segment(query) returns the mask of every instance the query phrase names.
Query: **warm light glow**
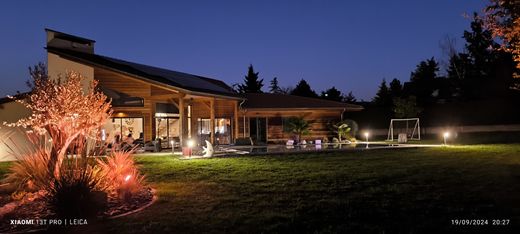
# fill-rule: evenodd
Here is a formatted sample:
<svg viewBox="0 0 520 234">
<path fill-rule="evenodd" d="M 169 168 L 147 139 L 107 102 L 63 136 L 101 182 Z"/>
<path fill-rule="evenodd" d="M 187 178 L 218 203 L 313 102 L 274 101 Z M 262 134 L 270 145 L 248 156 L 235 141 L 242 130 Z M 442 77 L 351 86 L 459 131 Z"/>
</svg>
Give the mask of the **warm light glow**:
<svg viewBox="0 0 520 234">
<path fill-rule="evenodd" d="M 191 148 L 195 145 L 195 142 L 194 141 L 190 139 L 190 140 L 187 141 L 187 146 Z"/>
<path fill-rule="evenodd" d="M 364 133 L 365 137 L 369 137 L 369 132 L 366 132 Z"/>
<path fill-rule="evenodd" d="M 447 138 L 449 138 L 450 134 L 451 133 L 447 131 L 443 133 L 444 146 L 445 145 L 447 145 Z"/>
<path fill-rule="evenodd" d="M 126 182 L 127 182 L 131 179 L 131 175 L 127 175 L 124 180 Z"/>
<path fill-rule="evenodd" d="M 174 145 L 174 141 L 172 139 L 170 142 L 172 146 Z"/>
<path fill-rule="evenodd" d="M 101 137 L 102 141 L 105 141 L 106 139 L 106 131 L 107 130 L 103 129 L 101 131 Z"/>
</svg>

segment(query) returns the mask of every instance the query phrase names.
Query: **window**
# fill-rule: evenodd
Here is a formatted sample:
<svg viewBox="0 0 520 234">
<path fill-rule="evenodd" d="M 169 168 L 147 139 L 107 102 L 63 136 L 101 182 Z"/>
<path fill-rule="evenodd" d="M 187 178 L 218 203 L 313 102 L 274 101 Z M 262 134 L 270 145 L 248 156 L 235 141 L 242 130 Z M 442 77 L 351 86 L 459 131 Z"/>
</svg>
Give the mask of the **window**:
<svg viewBox="0 0 520 234">
<path fill-rule="evenodd" d="M 104 132 L 106 141 L 111 142 L 116 136 L 120 136 L 122 139 L 126 138 L 130 133 L 134 139 L 143 139 L 144 135 L 143 126 L 143 118 L 112 118 L 105 123 L 103 127 L 102 132 Z"/>
<path fill-rule="evenodd" d="M 227 118 L 215 118 L 215 130 L 214 128 L 215 135 L 215 140 L 217 144 L 231 144 L 231 119 Z M 198 121 L 199 125 L 198 134 L 202 144 L 205 140 L 209 140 L 211 137 L 211 119 L 203 119 L 199 118 Z"/>
<path fill-rule="evenodd" d="M 178 138 L 180 134 L 179 129 L 179 118 L 177 117 L 157 117 L 156 119 L 155 117 L 156 129 L 156 137 L 161 139 L 163 148 L 167 148 L 169 147 L 168 143 L 172 140 L 176 140 L 179 141 L 175 138 Z"/>
</svg>

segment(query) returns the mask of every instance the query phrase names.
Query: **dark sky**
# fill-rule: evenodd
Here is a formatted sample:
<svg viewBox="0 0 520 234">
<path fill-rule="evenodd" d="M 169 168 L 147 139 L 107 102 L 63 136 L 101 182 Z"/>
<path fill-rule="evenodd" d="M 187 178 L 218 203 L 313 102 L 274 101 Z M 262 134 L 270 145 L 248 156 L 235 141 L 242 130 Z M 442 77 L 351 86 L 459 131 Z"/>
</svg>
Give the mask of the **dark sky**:
<svg viewBox="0 0 520 234">
<path fill-rule="evenodd" d="M 46 61 L 44 28 L 50 28 L 96 40 L 96 53 L 127 60 L 219 79 L 231 84 L 241 82 L 247 71 L 247 66 L 252 63 L 267 86 L 273 77 L 278 77 L 281 86 L 293 86 L 302 78 L 306 79 L 317 92 L 333 86 L 344 92 L 352 91 L 357 98 L 368 100 L 373 97 L 381 80 L 396 78 L 407 82 L 411 72 L 420 61 L 432 57 L 442 57 L 439 42 L 447 35 L 457 38 L 459 47 L 463 46 L 462 32 L 469 27 L 470 20 L 463 17 L 464 13 L 479 11 L 486 4 L 486 0 L 435 0 L 311 1 L 247 1 L 127 1 L 27 1 L 18 0 L 0 2 L 0 95 L 14 94 L 16 90 L 26 91 L 25 82 L 28 78 L 27 67 L 41 61 Z"/>
</svg>

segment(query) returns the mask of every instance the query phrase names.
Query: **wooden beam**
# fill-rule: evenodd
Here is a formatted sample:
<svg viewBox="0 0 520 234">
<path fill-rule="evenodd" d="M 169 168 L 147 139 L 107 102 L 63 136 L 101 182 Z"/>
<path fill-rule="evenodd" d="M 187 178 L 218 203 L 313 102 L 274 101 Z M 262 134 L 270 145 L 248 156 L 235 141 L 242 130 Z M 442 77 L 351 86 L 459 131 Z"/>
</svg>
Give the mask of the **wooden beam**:
<svg viewBox="0 0 520 234">
<path fill-rule="evenodd" d="M 210 99 L 210 135 L 210 140 L 213 145 L 215 144 L 215 99 Z"/>
<path fill-rule="evenodd" d="M 156 110 L 156 105 L 155 101 L 151 101 L 151 119 L 150 130 L 149 130 L 151 133 L 151 140 L 154 141 L 156 137 L 155 136 L 157 135 L 156 130 L 155 116 Z"/>
<path fill-rule="evenodd" d="M 181 148 L 184 144 L 184 133 L 185 135 L 184 126 L 185 113 L 184 108 L 184 100 L 183 96 L 182 96 L 178 98 L 179 100 L 179 136 Z"/>
<path fill-rule="evenodd" d="M 237 101 L 235 102 L 234 103 L 234 115 L 233 113 L 234 119 L 234 132 L 233 137 L 235 142 L 238 137 L 239 133 L 239 129 L 238 114 L 238 108 L 239 102 Z"/>
</svg>

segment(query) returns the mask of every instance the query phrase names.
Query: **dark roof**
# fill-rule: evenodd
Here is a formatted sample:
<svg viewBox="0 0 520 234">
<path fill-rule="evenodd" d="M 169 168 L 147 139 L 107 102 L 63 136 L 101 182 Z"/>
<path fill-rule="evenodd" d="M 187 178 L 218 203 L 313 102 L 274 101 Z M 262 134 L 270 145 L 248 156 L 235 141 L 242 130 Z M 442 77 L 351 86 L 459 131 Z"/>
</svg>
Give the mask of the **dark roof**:
<svg viewBox="0 0 520 234">
<path fill-rule="evenodd" d="M 45 31 L 49 32 L 53 32 L 55 34 L 55 38 L 58 38 L 70 41 L 77 42 L 85 44 L 89 44 L 95 42 L 94 40 L 89 39 L 65 33 L 47 28 L 45 28 Z"/>
<path fill-rule="evenodd" d="M 247 109 L 345 109 L 345 107 L 347 111 L 358 111 L 363 109 L 363 107 L 359 105 L 333 101 L 322 99 L 305 97 L 290 95 L 281 94 L 261 93 L 249 93 L 244 95 L 247 100 L 242 104 L 242 108 Z"/>
<path fill-rule="evenodd" d="M 81 37 L 76 36 L 62 32 L 47 28 L 44 30 L 47 32 L 52 32 L 56 35 L 53 37 L 71 41 L 79 42 L 81 43 L 88 44 L 97 41 L 92 40 L 87 38 Z"/>
<path fill-rule="evenodd" d="M 46 49 L 50 52 L 69 59 L 82 63 L 93 65 L 123 73 L 129 74 L 142 79 L 155 82 L 193 92 L 197 92 L 236 98 L 240 98 L 238 94 L 230 87 L 222 81 L 205 77 L 190 74 L 131 62 L 105 56 L 74 51 L 60 48 L 50 47 Z"/>
</svg>

